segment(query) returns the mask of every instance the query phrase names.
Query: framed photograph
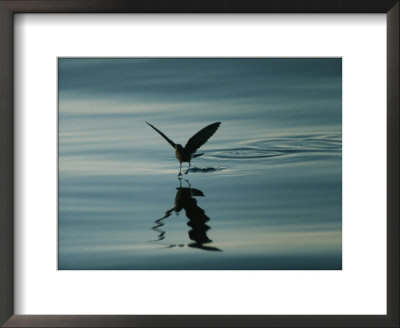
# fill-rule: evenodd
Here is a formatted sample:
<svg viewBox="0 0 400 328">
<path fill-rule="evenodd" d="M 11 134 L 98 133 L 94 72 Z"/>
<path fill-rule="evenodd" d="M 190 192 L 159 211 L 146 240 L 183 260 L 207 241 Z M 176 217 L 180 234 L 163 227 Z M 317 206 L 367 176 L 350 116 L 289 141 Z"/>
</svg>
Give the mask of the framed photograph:
<svg viewBox="0 0 400 328">
<path fill-rule="evenodd" d="M 224 2 L 96 1 L 5 1 L 0 1 L 1 123 L 1 219 L 0 324 L 5 327 L 98 326 L 132 327 L 165 326 L 190 327 L 329 327 L 398 327 L 399 172 L 399 1 L 284 1 Z"/>
</svg>

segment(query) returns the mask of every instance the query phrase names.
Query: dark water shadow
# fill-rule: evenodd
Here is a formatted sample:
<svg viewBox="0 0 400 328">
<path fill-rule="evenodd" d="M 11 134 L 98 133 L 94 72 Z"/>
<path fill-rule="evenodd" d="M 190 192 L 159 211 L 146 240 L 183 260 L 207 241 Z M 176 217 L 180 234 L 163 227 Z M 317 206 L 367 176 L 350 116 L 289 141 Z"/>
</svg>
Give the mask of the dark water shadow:
<svg viewBox="0 0 400 328">
<path fill-rule="evenodd" d="M 163 217 L 154 221 L 155 225 L 152 228 L 158 235 L 156 240 L 152 242 L 159 242 L 165 239 L 166 231 L 164 220 L 171 216 L 172 212 L 178 213 L 183 209 L 186 215 L 189 220 L 186 225 L 190 227 L 188 233 L 189 239 L 193 241 L 193 243 L 188 243 L 187 246 L 192 248 L 196 248 L 208 251 L 222 251 L 219 248 L 207 245 L 213 241 L 207 236 L 207 231 L 211 229 L 209 225 L 205 224 L 211 219 L 205 214 L 205 211 L 199 206 L 195 197 L 205 197 L 202 191 L 198 189 L 192 188 L 188 180 L 185 180 L 188 186 L 189 187 L 182 187 L 182 179 L 179 179 L 179 187 L 176 188 L 177 191 L 175 196 L 174 207 L 166 211 Z M 166 248 L 179 247 L 183 247 L 186 245 L 180 244 L 169 244 Z"/>
<path fill-rule="evenodd" d="M 194 173 L 203 173 L 214 172 L 221 171 L 225 169 L 224 167 L 207 167 L 203 168 L 199 167 L 191 167 L 189 170 L 189 172 Z"/>
</svg>

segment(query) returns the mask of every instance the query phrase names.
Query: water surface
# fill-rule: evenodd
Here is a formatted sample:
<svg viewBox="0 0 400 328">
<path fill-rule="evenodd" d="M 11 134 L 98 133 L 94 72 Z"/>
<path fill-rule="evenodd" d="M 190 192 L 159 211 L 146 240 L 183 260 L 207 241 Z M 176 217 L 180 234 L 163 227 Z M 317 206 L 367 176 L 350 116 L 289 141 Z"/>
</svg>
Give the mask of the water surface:
<svg viewBox="0 0 400 328">
<path fill-rule="evenodd" d="M 341 237 L 342 144 L 341 127 L 341 59 L 73 59 L 59 59 L 59 269 L 267 269 L 300 270 L 341 269 L 342 258 Z M 222 123 L 219 129 L 199 151 L 206 154 L 193 160 L 190 172 L 181 179 L 177 177 L 179 166 L 171 146 L 144 122 L 151 122 L 175 142 L 184 145 L 189 137 L 208 124 L 218 121 Z"/>
</svg>

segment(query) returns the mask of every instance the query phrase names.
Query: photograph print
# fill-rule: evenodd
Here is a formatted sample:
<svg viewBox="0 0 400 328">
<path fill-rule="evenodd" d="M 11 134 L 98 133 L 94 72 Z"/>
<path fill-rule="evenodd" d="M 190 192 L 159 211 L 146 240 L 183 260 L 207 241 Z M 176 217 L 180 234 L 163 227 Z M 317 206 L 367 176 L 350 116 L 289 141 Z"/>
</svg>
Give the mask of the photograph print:
<svg viewBox="0 0 400 328">
<path fill-rule="evenodd" d="M 342 58 L 77 58 L 58 58 L 58 270 L 342 270 Z"/>
</svg>

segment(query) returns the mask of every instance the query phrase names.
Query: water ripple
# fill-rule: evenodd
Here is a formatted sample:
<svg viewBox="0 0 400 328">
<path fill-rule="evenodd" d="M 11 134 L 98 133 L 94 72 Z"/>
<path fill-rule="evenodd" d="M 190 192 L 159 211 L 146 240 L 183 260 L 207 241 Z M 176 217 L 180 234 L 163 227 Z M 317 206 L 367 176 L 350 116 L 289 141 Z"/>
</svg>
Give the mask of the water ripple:
<svg viewBox="0 0 400 328">
<path fill-rule="evenodd" d="M 220 149 L 215 149 L 207 152 L 207 156 L 220 159 L 239 160 L 276 159 L 289 157 L 293 158 L 293 155 L 298 155 L 297 160 L 304 160 L 305 158 L 316 157 L 323 155 L 336 154 L 340 153 L 341 151 L 342 144 L 340 135 L 308 135 L 306 136 L 292 136 L 277 138 L 259 139 L 246 141 L 241 143 L 241 147 L 237 147 Z"/>
<path fill-rule="evenodd" d="M 218 151 L 210 152 L 207 155 L 211 157 L 226 159 L 256 159 L 274 157 L 283 155 L 280 151 L 260 149 L 258 148 L 242 147 L 244 148 L 239 148 L 223 149 Z"/>
</svg>

